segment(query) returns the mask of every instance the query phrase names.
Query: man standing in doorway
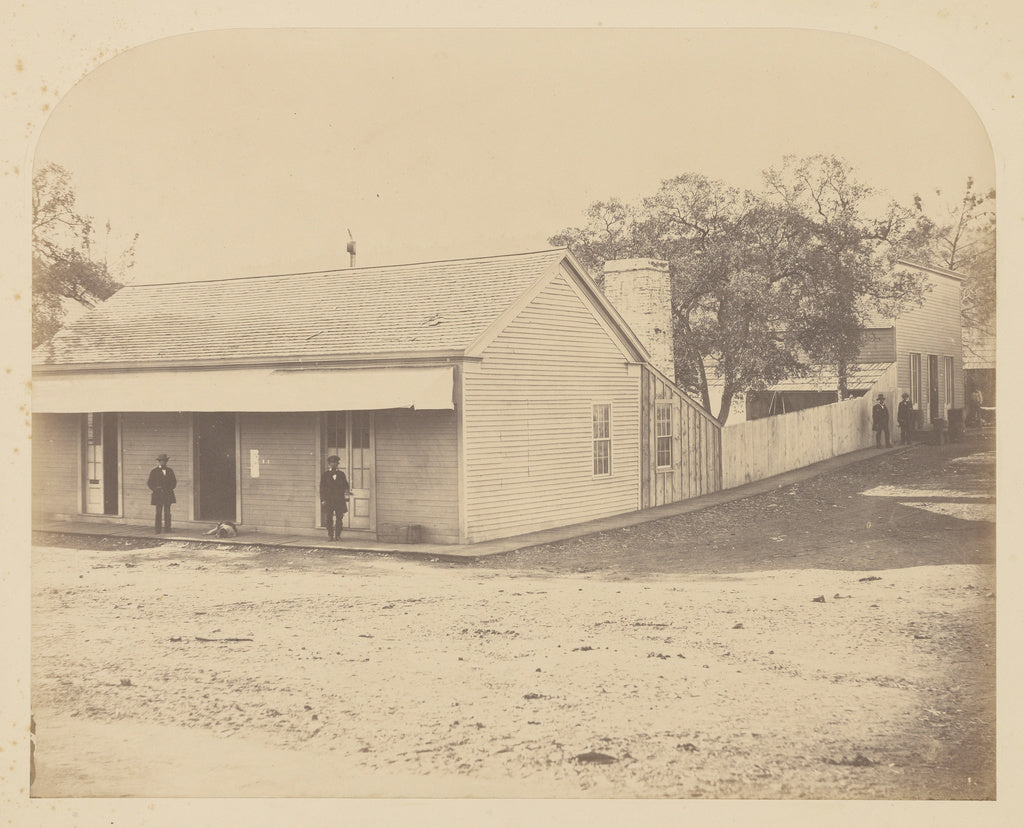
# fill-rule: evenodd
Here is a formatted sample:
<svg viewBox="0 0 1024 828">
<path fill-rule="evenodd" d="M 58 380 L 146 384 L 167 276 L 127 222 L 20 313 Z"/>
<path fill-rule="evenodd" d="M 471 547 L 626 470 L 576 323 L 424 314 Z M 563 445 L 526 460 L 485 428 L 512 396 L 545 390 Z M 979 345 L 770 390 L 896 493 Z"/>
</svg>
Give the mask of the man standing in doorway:
<svg viewBox="0 0 1024 828">
<path fill-rule="evenodd" d="M 170 532 L 171 527 L 171 504 L 176 502 L 174 490 L 176 486 L 176 478 L 172 469 L 166 465 L 169 458 L 166 453 L 162 453 L 156 458 L 159 465 L 150 472 L 147 484 L 151 491 L 151 504 L 155 506 L 155 534 Z"/>
<path fill-rule="evenodd" d="M 324 519 L 331 542 L 340 539 L 343 518 L 347 510 L 347 503 L 350 489 L 345 473 L 338 468 L 340 458 L 333 454 L 328 459 L 329 469 L 322 474 L 320 482 L 320 498 L 323 509 Z"/>
<path fill-rule="evenodd" d="M 885 437 L 885 447 L 891 448 L 890 427 L 890 413 L 885 403 L 885 399 L 884 394 L 879 394 L 876 403 L 873 407 L 872 414 L 873 428 L 876 438 L 876 448 L 881 448 L 881 440 L 883 432 Z"/>
</svg>

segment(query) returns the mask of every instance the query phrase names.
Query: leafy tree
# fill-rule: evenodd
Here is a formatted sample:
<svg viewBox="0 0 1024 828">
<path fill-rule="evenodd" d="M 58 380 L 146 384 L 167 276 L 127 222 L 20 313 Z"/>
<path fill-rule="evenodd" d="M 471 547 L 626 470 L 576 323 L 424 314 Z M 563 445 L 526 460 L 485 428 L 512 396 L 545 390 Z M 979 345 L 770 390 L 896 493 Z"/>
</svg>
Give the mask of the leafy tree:
<svg viewBox="0 0 1024 828">
<path fill-rule="evenodd" d="M 784 232 L 771 225 L 770 214 L 752 196 L 698 174 L 686 174 L 664 181 L 657 192 L 634 207 L 615 199 L 590 205 L 585 226 L 568 228 L 550 239 L 551 244 L 568 246 L 599 282 L 604 261 L 647 256 L 668 262 L 671 285 L 676 382 L 698 397 L 710 413 L 709 370 L 713 365 L 714 378 L 725 385 L 718 419 L 725 423 L 734 393 L 774 382 L 798 368 L 796 360 L 777 335 L 779 323 L 776 282 L 784 275 L 782 269 L 771 270 L 765 262 L 774 264 Z"/>
<path fill-rule="evenodd" d="M 32 230 L 33 252 L 33 347 L 49 340 L 64 323 L 71 307 L 91 308 L 124 286 L 112 271 L 122 278 L 133 265 L 136 235 L 116 263 L 110 264 L 106 253 L 110 245 L 111 226 L 107 222 L 102 255 L 96 252 L 96 237 L 92 219 L 78 212 L 70 173 L 60 165 L 49 163 L 37 170 L 33 177 L 33 221 Z"/>
<path fill-rule="evenodd" d="M 767 198 L 792 224 L 803 227 L 800 248 L 794 252 L 786 287 L 789 292 L 789 328 L 797 344 L 812 362 L 836 366 L 840 399 L 848 397 L 848 366 L 856 360 L 865 327 L 869 327 L 875 314 L 887 317 L 897 316 L 910 306 L 922 303 L 926 287 L 918 274 L 900 264 L 900 260 L 914 255 L 920 246 L 919 227 L 913 211 L 892 201 L 881 207 L 873 206 L 878 196 L 873 189 L 857 179 L 850 165 L 835 156 L 818 155 L 805 158 L 787 157 L 781 166 L 766 171 Z"/>
<path fill-rule="evenodd" d="M 896 263 L 920 244 L 919 226 L 912 211 L 891 203 L 876 216 L 869 208 L 875 193 L 855 179 L 852 170 L 836 157 L 816 156 L 805 159 L 787 158 L 781 167 L 765 172 L 766 192 L 743 192 L 693 172 L 664 181 L 658 191 L 634 207 L 614 200 L 592 204 L 583 227 L 570 227 L 550 239 L 551 244 L 566 245 L 596 275 L 609 258 L 650 257 L 667 260 L 672 287 L 676 382 L 699 398 L 710 413 L 709 372 L 723 388 L 722 405 L 716 416 L 724 425 L 735 393 L 757 390 L 804 372 L 809 362 L 836 365 L 841 396 L 847 396 L 847 366 L 857 357 L 863 329 L 874 313 L 893 315 L 922 297 L 921 279 Z"/>
</svg>

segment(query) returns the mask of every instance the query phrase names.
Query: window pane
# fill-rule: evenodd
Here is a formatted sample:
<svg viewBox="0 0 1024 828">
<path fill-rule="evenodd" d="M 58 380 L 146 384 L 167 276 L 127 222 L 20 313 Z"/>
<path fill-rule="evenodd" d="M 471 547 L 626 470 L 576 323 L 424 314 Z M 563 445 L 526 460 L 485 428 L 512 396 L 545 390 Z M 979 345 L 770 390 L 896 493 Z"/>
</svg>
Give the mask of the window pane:
<svg viewBox="0 0 1024 828">
<path fill-rule="evenodd" d="M 346 417 L 345 412 L 328 412 L 325 417 L 325 432 L 324 439 L 325 457 L 335 453 L 341 457 L 343 465 L 348 463 L 345 457 L 346 437 Z"/>
<path fill-rule="evenodd" d="M 610 428 L 610 404 L 594 404 L 593 409 L 593 434 L 594 444 L 593 455 L 594 459 L 593 466 L 595 475 L 610 475 L 610 459 L 611 451 Z"/>
<path fill-rule="evenodd" d="M 593 406 L 594 439 L 602 439 L 610 437 L 610 406 L 606 404 L 602 404 Z"/>
<path fill-rule="evenodd" d="M 354 448 L 359 448 L 364 449 L 369 448 L 369 412 L 353 412 L 352 417 L 353 422 L 352 429 L 352 443 Z"/>
<path fill-rule="evenodd" d="M 672 403 L 658 403 L 656 407 L 656 463 L 658 467 L 671 467 L 673 462 L 672 451 Z"/>
<path fill-rule="evenodd" d="M 658 437 L 671 436 L 672 412 L 672 408 L 671 404 L 664 404 L 658 403 L 656 410 L 656 433 Z"/>
</svg>

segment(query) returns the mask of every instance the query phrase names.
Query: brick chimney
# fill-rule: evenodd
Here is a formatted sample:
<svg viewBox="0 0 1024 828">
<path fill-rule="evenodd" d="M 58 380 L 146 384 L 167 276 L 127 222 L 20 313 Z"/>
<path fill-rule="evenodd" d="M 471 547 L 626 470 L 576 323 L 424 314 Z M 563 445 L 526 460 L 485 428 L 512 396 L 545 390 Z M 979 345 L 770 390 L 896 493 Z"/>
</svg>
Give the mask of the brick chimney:
<svg viewBox="0 0 1024 828">
<path fill-rule="evenodd" d="M 671 305 L 671 288 L 667 262 L 654 259 L 609 260 L 604 266 L 604 294 L 630 327 L 651 355 L 651 364 L 675 381 Z"/>
</svg>

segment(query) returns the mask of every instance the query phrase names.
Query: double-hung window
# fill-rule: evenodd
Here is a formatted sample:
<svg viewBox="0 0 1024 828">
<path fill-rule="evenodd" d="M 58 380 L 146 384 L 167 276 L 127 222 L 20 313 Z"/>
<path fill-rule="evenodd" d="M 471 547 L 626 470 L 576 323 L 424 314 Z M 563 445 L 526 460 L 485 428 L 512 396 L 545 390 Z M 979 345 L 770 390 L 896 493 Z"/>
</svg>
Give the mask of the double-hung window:
<svg viewBox="0 0 1024 828">
<path fill-rule="evenodd" d="M 656 403 L 656 463 L 658 468 L 671 468 L 673 464 L 672 421 L 672 414 L 673 410 L 672 403 Z"/>
<path fill-rule="evenodd" d="M 611 404 L 593 404 L 593 475 L 598 476 L 609 476 L 611 472 L 611 433 L 610 426 Z"/>
<path fill-rule="evenodd" d="M 921 353 L 912 353 L 909 355 L 910 365 L 910 386 L 911 402 L 916 409 L 920 409 L 921 405 Z"/>
</svg>

